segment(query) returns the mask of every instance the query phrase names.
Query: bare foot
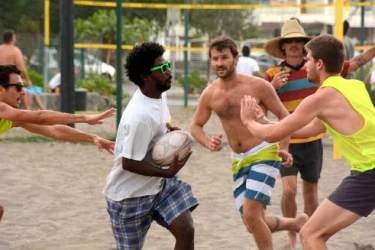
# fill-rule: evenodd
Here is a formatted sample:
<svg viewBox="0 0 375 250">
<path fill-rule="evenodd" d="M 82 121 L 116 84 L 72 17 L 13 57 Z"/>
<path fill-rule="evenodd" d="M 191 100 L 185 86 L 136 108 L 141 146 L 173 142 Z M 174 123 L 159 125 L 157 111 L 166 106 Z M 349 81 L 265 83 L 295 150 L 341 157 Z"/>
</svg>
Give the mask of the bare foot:
<svg viewBox="0 0 375 250">
<path fill-rule="evenodd" d="M 308 220 L 309 218 L 307 214 L 303 213 L 302 214 L 296 217 L 296 220 L 298 228 L 297 232 L 301 231 L 300 230 Z"/>
</svg>

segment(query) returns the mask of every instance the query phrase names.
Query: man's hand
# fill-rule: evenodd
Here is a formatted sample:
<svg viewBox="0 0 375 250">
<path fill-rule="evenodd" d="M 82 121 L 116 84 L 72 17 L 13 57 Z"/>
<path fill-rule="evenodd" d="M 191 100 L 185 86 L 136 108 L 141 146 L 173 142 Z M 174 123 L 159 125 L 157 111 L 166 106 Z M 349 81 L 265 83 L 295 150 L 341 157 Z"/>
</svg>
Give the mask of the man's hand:
<svg viewBox="0 0 375 250">
<path fill-rule="evenodd" d="M 207 148 L 212 152 L 216 152 L 221 150 L 222 148 L 222 134 L 219 134 L 221 135 L 210 137 L 212 138 L 207 138 L 206 147 Z"/>
<path fill-rule="evenodd" d="M 248 95 L 245 95 L 241 100 L 241 109 L 240 111 L 241 115 L 241 119 L 244 125 L 246 126 L 246 123 L 252 121 L 257 121 L 259 114 L 258 108 L 260 109 L 259 105 L 256 103 L 256 99 Z"/>
<path fill-rule="evenodd" d="M 91 125 L 101 124 L 103 123 L 103 119 L 113 116 L 116 112 L 116 109 L 114 108 L 112 108 L 99 114 L 93 115 L 86 115 L 86 123 L 90 124 Z"/>
<path fill-rule="evenodd" d="M 286 84 L 288 83 L 288 79 L 290 75 L 290 73 L 285 71 L 281 71 L 275 75 L 271 82 L 272 85 L 276 90 L 282 87 Z"/>
<path fill-rule="evenodd" d="M 174 156 L 174 160 L 173 161 L 170 165 L 167 171 L 172 175 L 170 176 L 175 176 L 180 170 L 181 169 L 183 168 L 190 157 L 192 153 L 192 151 L 191 151 L 181 160 L 179 160 L 179 156 L 178 153 Z"/>
<path fill-rule="evenodd" d="M 282 158 L 283 162 L 282 165 L 285 167 L 291 167 L 293 164 L 293 157 L 288 151 L 284 150 L 279 150 L 279 151 L 278 155 Z"/>
<path fill-rule="evenodd" d="M 107 140 L 98 136 L 94 139 L 94 142 L 100 151 L 106 150 L 107 151 L 111 154 L 113 155 L 114 150 L 115 142 Z"/>
<path fill-rule="evenodd" d="M 172 127 L 170 123 L 166 123 L 166 126 L 169 131 L 170 132 L 178 130 L 181 130 L 181 128 L 176 127 Z"/>
</svg>

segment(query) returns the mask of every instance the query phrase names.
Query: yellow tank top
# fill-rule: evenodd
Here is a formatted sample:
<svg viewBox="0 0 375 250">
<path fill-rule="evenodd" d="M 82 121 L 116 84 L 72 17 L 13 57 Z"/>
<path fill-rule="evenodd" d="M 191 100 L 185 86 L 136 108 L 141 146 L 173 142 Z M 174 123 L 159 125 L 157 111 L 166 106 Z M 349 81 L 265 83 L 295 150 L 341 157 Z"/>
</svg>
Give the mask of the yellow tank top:
<svg viewBox="0 0 375 250">
<path fill-rule="evenodd" d="M 0 135 L 5 133 L 12 128 L 12 122 L 4 119 L 0 119 Z"/>
<path fill-rule="evenodd" d="M 322 121 L 331 134 L 340 151 L 350 164 L 352 169 L 360 172 L 364 172 L 375 168 L 375 138 L 374 134 L 375 128 L 375 109 L 373 106 L 367 91 L 363 82 L 356 80 L 351 80 L 345 79 L 340 76 L 334 76 L 326 79 L 320 88 L 331 87 L 339 91 L 349 102 L 352 106 L 365 120 L 363 128 L 352 135 L 343 135 L 336 131 L 326 123 Z"/>
</svg>

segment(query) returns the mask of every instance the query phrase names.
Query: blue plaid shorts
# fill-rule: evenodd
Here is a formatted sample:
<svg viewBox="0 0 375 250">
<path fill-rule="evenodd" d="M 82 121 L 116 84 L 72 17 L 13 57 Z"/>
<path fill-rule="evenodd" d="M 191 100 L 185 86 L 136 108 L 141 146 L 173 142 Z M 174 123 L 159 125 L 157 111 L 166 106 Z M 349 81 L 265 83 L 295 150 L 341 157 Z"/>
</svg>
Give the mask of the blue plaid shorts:
<svg viewBox="0 0 375 250">
<path fill-rule="evenodd" d="M 113 233 L 117 246 L 117 250 L 133 250 L 142 249 L 146 235 L 151 225 L 154 220 L 163 227 L 168 228 L 171 223 L 180 215 L 187 210 L 193 211 L 198 205 L 198 201 L 193 194 L 190 185 L 174 177 L 164 179 L 163 188 L 158 194 L 154 195 L 130 198 L 119 201 L 114 201 L 107 198 L 107 211 L 109 214 Z"/>
</svg>

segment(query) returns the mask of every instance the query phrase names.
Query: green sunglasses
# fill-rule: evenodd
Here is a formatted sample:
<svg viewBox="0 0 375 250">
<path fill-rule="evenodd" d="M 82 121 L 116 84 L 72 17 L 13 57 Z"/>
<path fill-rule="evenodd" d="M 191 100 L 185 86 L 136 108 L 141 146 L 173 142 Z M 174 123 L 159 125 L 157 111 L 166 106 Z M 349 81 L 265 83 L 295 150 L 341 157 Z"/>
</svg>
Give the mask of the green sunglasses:
<svg viewBox="0 0 375 250">
<path fill-rule="evenodd" d="M 151 72 L 155 71 L 160 70 L 161 73 L 166 73 L 168 69 L 169 71 L 171 68 L 171 63 L 172 62 L 168 61 L 167 62 L 158 66 L 154 67 L 150 69 Z"/>
</svg>

